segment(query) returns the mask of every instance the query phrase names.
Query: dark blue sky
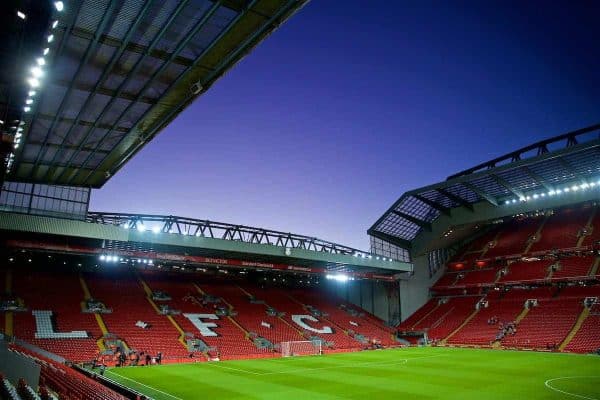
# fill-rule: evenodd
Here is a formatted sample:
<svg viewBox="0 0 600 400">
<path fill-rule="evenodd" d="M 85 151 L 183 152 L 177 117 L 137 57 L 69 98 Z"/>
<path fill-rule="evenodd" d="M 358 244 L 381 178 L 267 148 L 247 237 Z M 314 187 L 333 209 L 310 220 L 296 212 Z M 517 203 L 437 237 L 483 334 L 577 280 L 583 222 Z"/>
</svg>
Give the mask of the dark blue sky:
<svg viewBox="0 0 600 400">
<path fill-rule="evenodd" d="M 91 210 L 171 214 L 258 226 L 311 235 L 368 250 L 367 228 L 405 191 L 436 182 L 460 170 L 541 139 L 600 122 L 600 31 L 598 2 L 528 2 L 518 1 L 430 2 L 313 0 L 203 95 L 92 197 Z"/>
</svg>

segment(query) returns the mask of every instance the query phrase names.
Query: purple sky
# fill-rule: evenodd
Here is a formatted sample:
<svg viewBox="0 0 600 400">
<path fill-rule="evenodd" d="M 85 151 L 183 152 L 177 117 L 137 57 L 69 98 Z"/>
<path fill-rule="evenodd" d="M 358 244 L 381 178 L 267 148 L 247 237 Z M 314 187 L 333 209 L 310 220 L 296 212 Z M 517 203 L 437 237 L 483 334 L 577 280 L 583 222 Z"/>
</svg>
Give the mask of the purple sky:
<svg viewBox="0 0 600 400">
<path fill-rule="evenodd" d="M 192 105 L 92 197 L 91 210 L 169 214 L 258 226 L 309 235 L 368 250 L 367 229 L 403 192 L 445 179 L 448 175 L 527 144 L 600 121 L 600 49 L 597 44 L 600 33 L 598 2 L 582 1 L 577 9 L 569 2 L 463 2 L 442 2 L 358 1 L 314 0 L 287 22 Z"/>
</svg>

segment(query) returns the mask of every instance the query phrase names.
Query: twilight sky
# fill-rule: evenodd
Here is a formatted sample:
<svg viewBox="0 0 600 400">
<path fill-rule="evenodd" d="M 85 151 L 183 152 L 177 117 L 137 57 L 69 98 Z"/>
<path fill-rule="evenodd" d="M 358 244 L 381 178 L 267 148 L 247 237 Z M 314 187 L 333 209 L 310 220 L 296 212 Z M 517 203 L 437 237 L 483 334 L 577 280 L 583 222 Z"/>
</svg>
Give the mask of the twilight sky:
<svg viewBox="0 0 600 400">
<path fill-rule="evenodd" d="M 101 189 L 94 192 L 90 210 L 169 214 L 264 227 L 309 235 L 368 250 L 367 229 L 403 192 L 445 179 L 448 175 L 541 139 L 600 122 L 600 23 L 600 3 L 595 1 L 562 2 L 554 1 L 361 1 L 313 0 L 264 42 L 184 112 Z"/>
</svg>

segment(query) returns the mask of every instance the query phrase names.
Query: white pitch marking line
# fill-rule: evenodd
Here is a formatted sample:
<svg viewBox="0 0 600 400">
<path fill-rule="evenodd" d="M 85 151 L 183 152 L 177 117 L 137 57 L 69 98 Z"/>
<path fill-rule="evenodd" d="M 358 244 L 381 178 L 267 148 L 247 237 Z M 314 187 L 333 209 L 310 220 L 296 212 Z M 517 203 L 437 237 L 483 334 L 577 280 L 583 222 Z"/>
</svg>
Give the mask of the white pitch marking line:
<svg viewBox="0 0 600 400">
<path fill-rule="evenodd" d="M 179 400 L 184 400 L 180 398 L 171 394 L 160 390 L 150 386 L 137 381 L 119 374 L 111 370 L 107 370 L 107 372 L 113 374 L 122 378 L 143 386 L 148 388 L 152 390 L 163 394 L 168 396 Z"/>
<path fill-rule="evenodd" d="M 599 399 L 572 393 L 558 389 L 552 386 L 550 383 L 554 381 L 561 380 L 569 379 L 584 378 L 600 378 L 600 376 L 567 376 L 565 377 L 561 377 L 549 379 L 545 381 L 545 386 L 550 389 L 557 392 L 571 396 L 576 397 L 583 399 L 590 400 L 599 400 Z"/>
<path fill-rule="evenodd" d="M 266 375 L 285 374 L 307 372 L 322 370 L 332 369 L 351 368 L 374 365 L 387 366 L 391 366 L 405 364 L 409 361 L 412 360 L 429 358 L 440 357 L 445 355 L 434 355 L 432 356 L 427 356 L 410 358 L 406 359 L 406 358 L 397 360 L 369 362 L 357 364 L 353 363 L 351 364 L 331 366 L 326 367 L 308 368 L 299 369 L 288 371 L 269 372 L 263 373 L 258 373 L 257 375 L 265 376 Z"/>
<path fill-rule="evenodd" d="M 262 375 L 262 374 L 257 372 L 241 369 L 230 367 L 218 364 L 218 362 L 208 362 L 208 365 L 212 365 L 220 368 L 232 370 L 241 372 L 246 373 L 257 375 Z"/>
</svg>

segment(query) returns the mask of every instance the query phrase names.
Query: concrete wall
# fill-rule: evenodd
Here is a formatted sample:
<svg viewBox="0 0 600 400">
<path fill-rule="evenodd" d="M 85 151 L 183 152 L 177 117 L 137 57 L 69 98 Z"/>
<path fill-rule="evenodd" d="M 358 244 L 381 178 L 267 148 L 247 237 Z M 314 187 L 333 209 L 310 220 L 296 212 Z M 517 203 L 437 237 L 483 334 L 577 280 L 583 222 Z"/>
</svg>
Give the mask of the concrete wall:
<svg viewBox="0 0 600 400">
<path fill-rule="evenodd" d="M 429 277 L 428 255 L 418 257 L 413 260 L 414 266 L 414 274 L 410 279 L 400 281 L 400 313 L 402 322 L 406 319 L 422 306 L 429 300 L 429 288 L 445 273 L 445 268 L 439 269 L 433 277 Z"/>
<path fill-rule="evenodd" d="M 12 384 L 16 386 L 19 378 L 24 378 L 27 383 L 35 390 L 38 386 L 41 367 L 33 361 L 25 357 L 9 351 L 4 343 L 0 342 L 0 369 Z"/>
<path fill-rule="evenodd" d="M 331 281 L 326 283 L 326 290 L 347 301 L 386 321 L 388 321 L 398 315 L 400 307 L 399 301 L 399 297 L 392 297 L 390 298 L 384 282 L 363 280 L 359 281 L 349 281 L 344 283 Z"/>
</svg>

